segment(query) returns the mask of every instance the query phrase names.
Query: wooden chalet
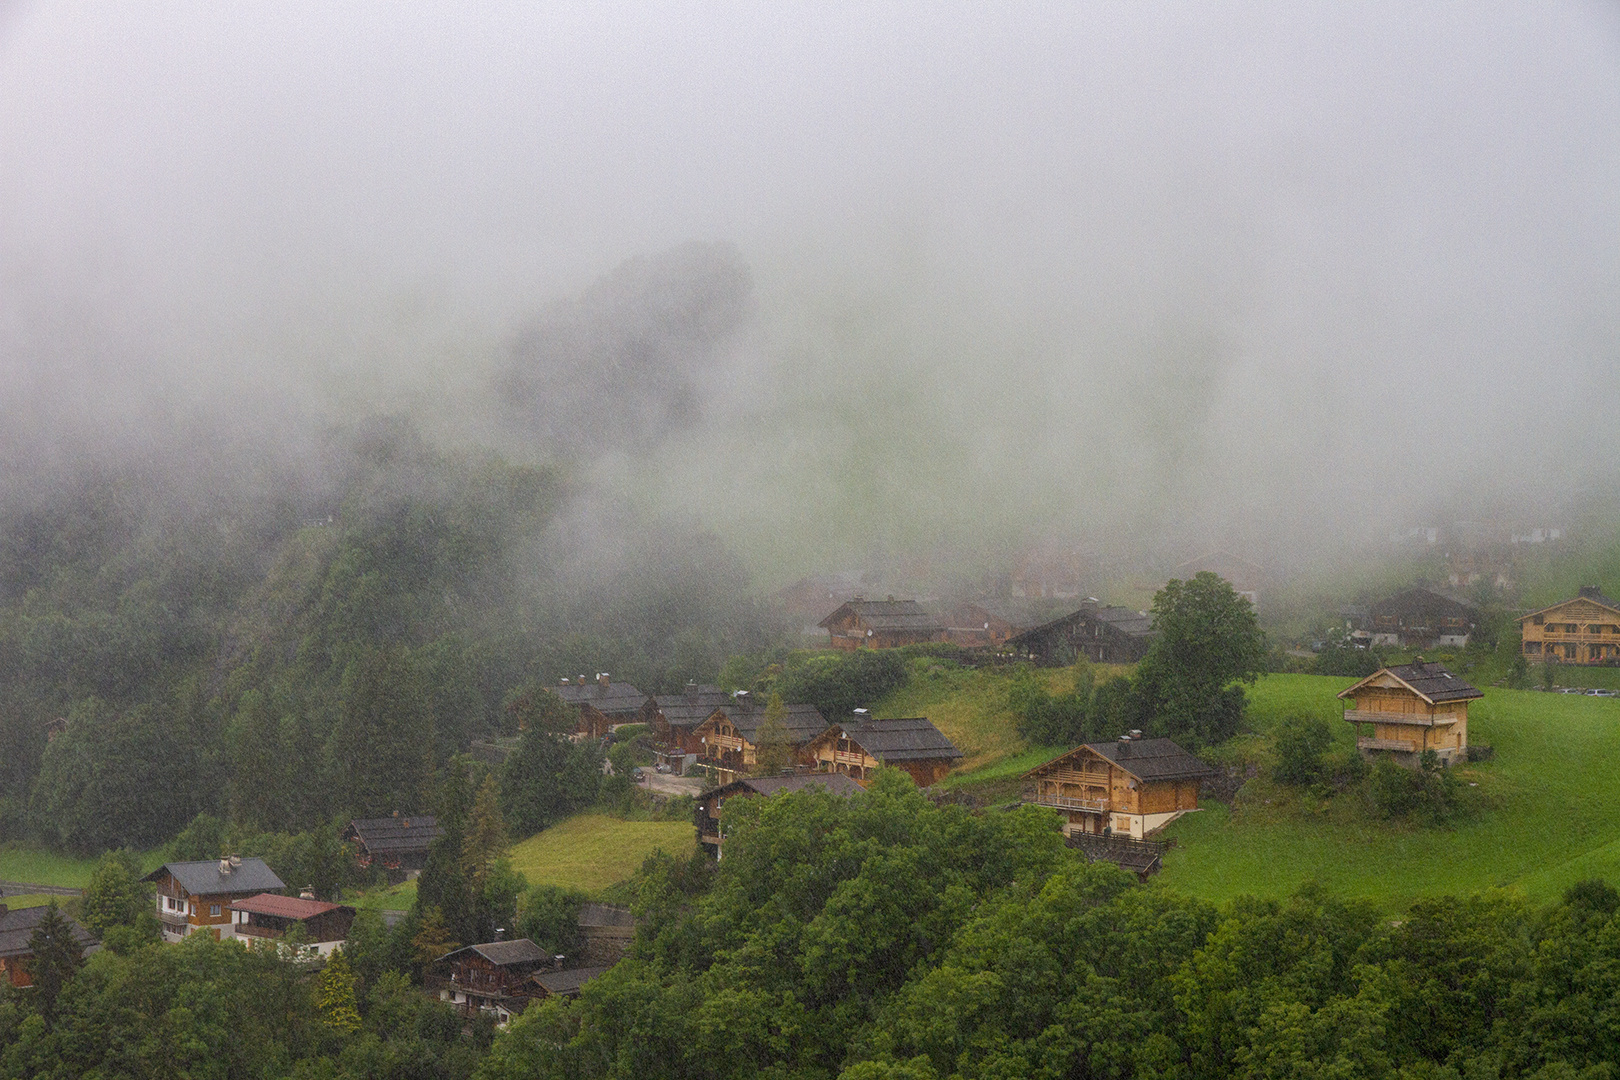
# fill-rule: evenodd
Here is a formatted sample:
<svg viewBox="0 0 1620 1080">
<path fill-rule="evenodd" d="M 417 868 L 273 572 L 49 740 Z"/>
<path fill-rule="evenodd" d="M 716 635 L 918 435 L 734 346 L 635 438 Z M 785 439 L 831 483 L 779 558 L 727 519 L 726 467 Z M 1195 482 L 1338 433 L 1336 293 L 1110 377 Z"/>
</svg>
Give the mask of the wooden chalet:
<svg viewBox="0 0 1620 1080">
<path fill-rule="evenodd" d="M 740 694 L 730 705 L 715 710 L 693 733 L 700 748 L 699 764 L 712 768 L 716 783 L 725 784 L 757 769 L 766 709 Z M 807 743 L 827 728 L 826 718 L 810 703 L 787 704 L 783 721 L 791 760 L 796 760 Z"/>
<path fill-rule="evenodd" d="M 1010 586 L 1011 595 L 1019 598 L 1069 600 L 1085 595 L 1087 581 L 1096 579 L 1100 573 L 1097 554 L 1054 543 L 1028 552 L 1019 559 L 1011 575 Z"/>
<path fill-rule="evenodd" d="M 1382 599 L 1370 605 L 1363 614 L 1350 620 L 1351 638 L 1376 646 L 1383 645 L 1405 648 L 1465 647 L 1478 619 L 1478 610 L 1472 603 L 1423 587 L 1415 587 Z"/>
<path fill-rule="evenodd" d="M 176 942 L 193 933 L 207 932 L 217 939 L 234 937 L 233 903 L 264 893 L 283 890 L 286 886 L 262 859 L 232 856 L 216 860 L 168 863 L 143 878 L 156 885 L 156 906 L 164 941 Z"/>
<path fill-rule="evenodd" d="M 25 987 L 33 984 L 28 964 L 33 955 L 32 937 L 43 921 L 48 910 L 48 905 L 11 909 L 0 903 L 0 979 L 14 987 Z M 75 942 L 81 948 L 81 955 L 92 953 L 100 947 L 93 934 L 65 913 L 59 913 L 69 926 Z"/>
<path fill-rule="evenodd" d="M 946 615 L 946 641 L 969 648 L 996 647 L 1002 645 L 1010 638 L 1044 620 L 1034 618 L 1026 607 L 985 600 L 955 605 Z"/>
<path fill-rule="evenodd" d="M 1145 656 L 1154 635 L 1151 618 L 1143 612 L 1088 600 L 1076 611 L 1011 637 L 1005 643 L 1008 648 L 1042 666 L 1064 666 L 1081 657 L 1098 663 L 1122 664 L 1135 663 Z"/>
<path fill-rule="evenodd" d="M 872 591 L 874 583 L 867 581 L 868 575 L 860 571 L 845 571 L 807 576 L 775 593 L 775 600 L 793 627 L 812 637 L 819 629 L 815 621 L 831 607 L 863 595 L 863 591 Z"/>
<path fill-rule="evenodd" d="M 613 683 L 609 673 L 600 672 L 589 682 L 582 676 L 576 681 L 562 680 L 558 686 L 546 688 L 566 703 L 577 707 L 579 712 L 578 738 L 602 739 L 617 725 L 631 723 L 653 723 L 654 708 L 650 698 L 628 683 Z"/>
<path fill-rule="evenodd" d="M 1483 697 L 1482 692 L 1449 672 L 1439 663 L 1426 662 L 1420 657 L 1410 664 L 1383 668 L 1340 693 L 1337 697 L 1355 702 L 1342 719 L 1357 726 L 1357 745 L 1365 758 L 1387 753 L 1397 763 L 1416 768 L 1423 752 L 1432 749 L 1445 765 L 1467 756 L 1467 702 Z M 1370 735 L 1362 735 L 1363 725 L 1370 727 Z"/>
<path fill-rule="evenodd" d="M 689 683 L 681 694 L 659 695 L 653 698 L 652 736 L 659 763 L 666 766 L 674 773 L 684 775 L 703 755 L 703 745 L 699 740 L 696 730 L 718 710 L 733 705 L 734 696 L 718 687 Z"/>
<path fill-rule="evenodd" d="M 1529 660 L 1585 665 L 1620 663 L 1620 603 L 1604 595 L 1598 586 L 1582 586 L 1576 597 L 1533 612 L 1520 618 L 1522 653 Z"/>
<path fill-rule="evenodd" d="M 391 817 L 351 820 L 343 829 L 342 840 L 354 847 L 357 862 L 361 868 L 380 866 L 396 883 L 418 874 L 425 866 L 432 841 L 444 833 L 431 814 L 402 814 L 396 811 Z"/>
<path fill-rule="evenodd" d="M 872 719 L 859 713 L 854 720 L 833 724 L 806 746 L 804 756 L 817 772 L 845 774 L 863 787 L 868 786 L 878 768 L 887 766 L 906 770 L 918 787 L 927 787 L 943 778 L 962 754 L 927 718 Z"/>
<path fill-rule="evenodd" d="M 1026 773 L 1023 802 L 1055 808 L 1066 817 L 1065 834 L 1109 835 L 1140 840 L 1169 824 L 1182 814 L 1197 810 L 1201 783 L 1219 772 L 1168 739 L 1129 736 L 1114 741 L 1084 744 Z"/>
<path fill-rule="evenodd" d="M 556 959 L 540 950 L 530 939 L 470 945 L 453 951 L 433 962 L 424 976 L 424 989 L 455 1007 L 462 1016 L 470 1019 L 484 1013 L 494 1016 L 501 1026 L 520 1013 L 538 993 L 530 978 L 539 971 L 555 967 Z"/>
<path fill-rule="evenodd" d="M 800 791 L 809 788 L 820 788 L 838 795 L 849 795 L 862 791 L 862 787 L 846 774 L 834 772 L 757 777 L 744 777 L 705 791 L 699 796 L 694 815 L 698 842 L 705 852 L 717 860 L 721 858 L 725 834 L 722 822 L 722 808 L 724 804 L 740 798 L 767 797 L 784 792 Z"/>
<path fill-rule="evenodd" d="M 945 640 L 946 629 L 938 617 L 927 611 L 914 601 L 891 599 L 876 601 L 857 598 L 844 603 L 817 625 L 829 632 L 831 648 L 851 651 L 861 648 L 891 648 L 913 644 Z"/>
<path fill-rule="evenodd" d="M 301 955 L 325 958 L 344 944 L 356 916 L 356 910 L 350 906 L 315 900 L 313 893 L 306 890 L 297 898 L 273 893 L 264 893 L 230 904 L 233 936 L 247 942 L 259 941 L 292 947 L 286 940 L 291 931 L 300 940 L 295 947 Z"/>
</svg>

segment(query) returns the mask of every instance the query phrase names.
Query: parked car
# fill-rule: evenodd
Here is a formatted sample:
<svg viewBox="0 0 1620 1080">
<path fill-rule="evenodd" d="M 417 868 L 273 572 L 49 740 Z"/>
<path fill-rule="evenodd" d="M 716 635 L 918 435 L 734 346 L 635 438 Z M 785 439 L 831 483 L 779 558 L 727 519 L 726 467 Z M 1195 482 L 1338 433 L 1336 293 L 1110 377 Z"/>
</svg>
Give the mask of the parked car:
<svg viewBox="0 0 1620 1080">
<path fill-rule="evenodd" d="M 1610 689 L 1596 688 L 1586 690 L 1586 696 L 1603 697 L 1613 697 L 1620 696 L 1620 691 Z"/>
</svg>

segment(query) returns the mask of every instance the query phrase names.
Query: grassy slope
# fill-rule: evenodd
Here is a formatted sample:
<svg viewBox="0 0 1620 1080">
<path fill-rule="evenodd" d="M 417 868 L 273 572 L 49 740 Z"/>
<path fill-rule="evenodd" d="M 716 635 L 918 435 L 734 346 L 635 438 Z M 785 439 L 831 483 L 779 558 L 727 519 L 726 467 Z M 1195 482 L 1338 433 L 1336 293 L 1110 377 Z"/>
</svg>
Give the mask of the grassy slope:
<svg viewBox="0 0 1620 1080">
<path fill-rule="evenodd" d="M 0 846 L 0 880 L 80 888 L 85 887 L 100 858 L 79 858 L 15 844 Z M 140 856 L 141 866 L 149 871 L 162 864 L 162 857 L 160 852 L 149 852 Z"/>
<path fill-rule="evenodd" d="M 1620 877 L 1620 788 L 1611 765 L 1620 755 L 1620 701 L 1493 689 L 1470 709 L 1470 742 L 1494 745 L 1496 760 L 1462 769 L 1459 775 L 1480 785 L 1470 791 L 1483 805 L 1471 818 L 1446 829 L 1409 828 L 1370 821 L 1350 797 L 1316 801 L 1254 782 L 1231 810 L 1216 804 L 1173 825 L 1168 833 L 1180 843 L 1168 856 L 1159 883 L 1220 901 L 1239 894 L 1284 895 L 1306 881 L 1317 881 L 1340 893 L 1376 897 L 1393 911 L 1416 896 L 1470 893 L 1503 886 L 1543 898 L 1584 877 Z M 1266 677 L 1252 692 L 1254 724 L 1263 731 L 1293 707 L 1336 718 L 1340 707 L 1333 695 L 1352 680 L 1295 675 Z M 1352 739 L 1350 725 L 1335 723 L 1338 739 Z"/>
<path fill-rule="evenodd" d="M 592 894 L 629 877 L 646 858 L 658 850 L 683 858 L 689 855 L 697 843 L 691 822 L 628 821 L 589 811 L 566 820 L 512 847 L 511 856 L 514 867 L 524 874 L 531 886 L 543 884 L 576 888 Z"/>
</svg>

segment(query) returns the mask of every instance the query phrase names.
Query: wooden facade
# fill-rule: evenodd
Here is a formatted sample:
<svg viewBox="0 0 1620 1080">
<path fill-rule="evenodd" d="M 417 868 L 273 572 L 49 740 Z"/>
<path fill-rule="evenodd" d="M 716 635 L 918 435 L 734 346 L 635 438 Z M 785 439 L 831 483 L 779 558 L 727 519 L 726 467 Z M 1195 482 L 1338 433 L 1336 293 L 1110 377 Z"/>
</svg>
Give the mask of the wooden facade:
<svg viewBox="0 0 1620 1080">
<path fill-rule="evenodd" d="M 1522 653 L 1528 661 L 1588 665 L 1620 663 L 1620 602 L 1607 598 L 1597 586 L 1582 586 L 1577 597 L 1525 615 L 1519 620 Z"/>
<path fill-rule="evenodd" d="M 1009 638 L 1035 625 L 1037 621 L 1029 616 L 1026 609 L 989 601 L 958 604 L 946 614 L 946 641 L 969 648 L 996 648 L 1007 642 Z"/>
<path fill-rule="evenodd" d="M 396 812 L 385 818 L 351 820 L 343 829 L 342 840 L 353 847 L 358 865 L 364 870 L 376 866 L 385 870 L 392 882 L 397 883 L 414 875 L 424 868 L 432 841 L 444 833 L 431 814 L 403 814 Z"/>
<path fill-rule="evenodd" d="M 233 936 L 246 942 L 262 942 L 294 949 L 287 941 L 289 933 L 302 940 L 296 943 L 296 953 L 313 957 L 328 957 L 344 944 L 356 916 L 356 910 L 349 906 L 317 900 L 307 892 L 296 898 L 270 893 L 261 894 L 231 903 Z"/>
<path fill-rule="evenodd" d="M 33 985 L 28 963 L 32 957 L 32 939 L 49 909 L 48 905 L 11 909 L 0 902 L 0 981 L 19 988 Z M 98 946 L 96 939 L 88 930 L 64 913 L 59 913 L 68 925 L 75 941 L 84 955 L 93 952 Z"/>
<path fill-rule="evenodd" d="M 700 750 L 699 764 L 711 769 L 715 783 L 728 783 L 758 770 L 765 710 L 750 703 L 717 708 L 693 733 Z M 800 759 L 806 742 L 827 728 L 827 721 L 814 706 L 807 703 L 788 704 L 782 721 L 791 763 Z"/>
<path fill-rule="evenodd" d="M 260 858 L 243 859 L 234 857 L 217 860 L 167 863 L 143 879 L 155 885 L 157 911 L 164 941 L 176 942 L 193 933 L 205 932 L 217 939 L 232 938 L 234 934 L 233 903 L 266 892 L 280 891 L 286 886 Z"/>
<path fill-rule="evenodd" d="M 498 1024 L 503 1025 L 524 1010 L 537 995 L 531 976 L 542 970 L 554 967 L 556 959 L 544 953 L 528 938 L 466 946 L 447 954 L 431 964 L 424 978 L 424 988 L 469 1019 L 484 1013 L 494 1016 Z"/>
<path fill-rule="evenodd" d="M 1355 704 L 1345 712 L 1342 719 L 1357 726 L 1357 745 L 1365 757 L 1387 755 L 1400 764 L 1416 768 L 1424 752 L 1432 750 L 1444 765 L 1466 757 L 1468 701 L 1482 697 L 1482 692 L 1449 673 L 1442 665 L 1417 659 L 1411 664 L 1384 668 L 1337 695 Z"/>
<path fill-rule="evenodd" d="M 805 762 L 818 772 L 845 774 L 863 787 L 868 786 L 880 767 L 894 767 L 906 770 L 918 787 L 928 787 L 942 779 L 963 755 L 927 718 L 899 718 L 880 720 L 863 717 L 848 723 L 834 723 L 804 748 Z"/>
<path fill-rule="evenodd" d="M 880 601 L 853 599 L 843 604 L 817 625 L 829 632 L 831 648 L 849 651 L 864 648 L 891 648 L 914 644 L 946 640 L 946 628 L 938 617 L 928 612 L 914 601 L 891 599 Z"/>
<path fill-rule="evenodd" d="M 563 701 L 578 708 L 579 716 L 576 737 L 593 740 L 603 739 L 615 726 L 630 723 L 654 724 L 656 711 L 653 700 L 631 684 L 612 682 L 609 672 L 600 672 L 591 681 L 582 676 L 575 680 L 562 679 L 557 686 L 546 688 Z"/>
<path fill-rule="evenodd" d="M 1104 606 L 1093 600 L 1085 603 L 1074 612 L 1010 637 L 1005 644 L 1012 650 L 1043 666 L 1065 666 L 1083 658 L 1096 663 L 1127 664 L 1137 662 L 1145 656 L 1153 638 L 1151 618 L 1139 611 L 1110 605 Z"/>
<path fill-rule="evenodd" d="M 722 814 L 724 805 L 740 798 L 767 797 L 783 792 L 799 791 L 809 787 L 816 787 L 841 795 L 855 794 L 863 789 L 846 774 L 828 772 L 738 779 L 705 791 L 699 796 L 694 815 L 698 843 L 706 853 L 718 860 L 722 855 L 725 833 Z"/>
<path fill-rule="evenodd" d="M 1127 736 L 1115 742 L 1084 744 L 1026 773 L 1023 802 L 1054 808 L 1065 817 L 1065 834 L 1110 835 L 1141 840 L 1185 813 L 1197 810 L 1201 783 L 1218 772 L 1168 739 L 1142 739 Z"/>
<path fill-rule="evenodd" d="M 1404 648 L 1465 647 L 1477 623 L 1478 611 L 1472 603 L 1421 586 L 1398 593 L 1375 602 L 1351 624 L 1352 637 L 1376 645 L 1386 645 Z"/>
<path fill-rule="evenodd" d="M 681 774 L 687 772 L 703 755 L 704 746 L 696 730 L 717 711 L 737 703 L 733 695 L 716 687 L 690 683 L 682 693 L 673 695 L 658 695 L 653 698 L 652 739 L 660 763 Z"/>
</svg>

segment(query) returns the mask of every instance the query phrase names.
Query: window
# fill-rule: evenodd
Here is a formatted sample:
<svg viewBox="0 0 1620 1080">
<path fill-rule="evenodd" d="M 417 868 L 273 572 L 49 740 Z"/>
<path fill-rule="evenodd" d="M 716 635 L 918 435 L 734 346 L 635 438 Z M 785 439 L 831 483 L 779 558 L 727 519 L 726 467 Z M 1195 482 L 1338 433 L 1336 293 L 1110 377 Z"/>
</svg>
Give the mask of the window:
<svg viewBox="0 0 1620 1080">
<path fill-rule="evenodd" d="M 1577 632 L 1577 624 L 1573 623 L 1569 623 L 1565 625 L 1565 631 L 1568 633 L 1573 634 Z"/>
<path fill-rule="evenodd" d="M 1536 615 L 1532 617 L 1532 623 L 1538 626 L 1543 625 L 1544 620 L 1542 615 Z"/>
<path fill-rule="evenodd" d="M 1542 642 L 1528 641 L 1524 643 L 1524 653 L 1531 655 L 1535 655 L 1540 653 L 1542 648 Z"/>
<path fill-rule="evenodd" d="M 211 904 L 209 913 L 211 917 L 218 917 L 221 912 L 221 906 L 218 904 Z"/>
</svg>

